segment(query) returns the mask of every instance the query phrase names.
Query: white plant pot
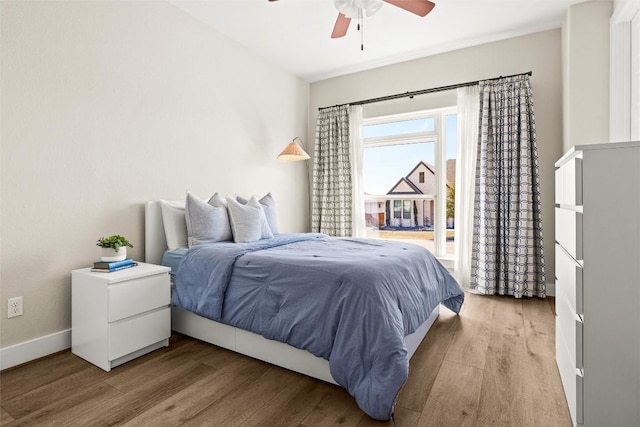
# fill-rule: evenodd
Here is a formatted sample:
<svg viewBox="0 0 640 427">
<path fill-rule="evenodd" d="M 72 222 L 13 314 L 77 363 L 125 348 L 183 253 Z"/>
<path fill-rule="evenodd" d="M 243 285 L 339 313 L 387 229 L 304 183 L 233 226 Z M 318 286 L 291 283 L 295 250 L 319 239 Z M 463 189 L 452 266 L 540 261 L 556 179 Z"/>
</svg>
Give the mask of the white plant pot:
<svg viewBox="0 0 640 427">
<path fill-rule="evenodd" d="M 127 255 L 127 246 L 123 247 L 119 247 L 117 251 L 112 248 L 101 248 L 101 260 L 106 262 L 119 261 L 126 259 Z"/>
</svg>

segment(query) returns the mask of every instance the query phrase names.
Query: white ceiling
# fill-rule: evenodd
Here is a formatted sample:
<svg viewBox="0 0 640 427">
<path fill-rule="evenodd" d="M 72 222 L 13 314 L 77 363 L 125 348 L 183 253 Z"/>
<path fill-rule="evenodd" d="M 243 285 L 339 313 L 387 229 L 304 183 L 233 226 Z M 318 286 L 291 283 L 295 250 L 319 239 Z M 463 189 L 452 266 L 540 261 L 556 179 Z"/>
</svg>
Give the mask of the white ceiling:
<svg viewBox="0 0 640 427">
<path fill-rule="evenodd" d="M 263 0 L 170 0 L 171 3 L 257 53 L 279 67 L 293 73 L 310 82 L 479 44 L 560 27 L 567 7 L 585 0 L 433 0 L 437 5 L 430 14 L 422 18 L 386 3 L 378 13 L 364 19 L 364 51 L 360 50 L 360 35 L 353 20 L 346 37 L 339 39 L 330 38 L 337 14 L 332 0 L 281 0 L 274 2 Z"/>
</svg>

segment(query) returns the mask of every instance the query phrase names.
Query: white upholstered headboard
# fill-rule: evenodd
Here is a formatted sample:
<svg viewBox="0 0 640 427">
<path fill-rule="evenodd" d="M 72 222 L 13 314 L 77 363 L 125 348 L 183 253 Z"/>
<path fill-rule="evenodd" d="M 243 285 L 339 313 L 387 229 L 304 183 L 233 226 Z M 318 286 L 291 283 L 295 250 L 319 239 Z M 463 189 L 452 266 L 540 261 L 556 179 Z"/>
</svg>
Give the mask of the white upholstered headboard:
<svg viewBox="0 0 640 427">
<path fill-rule="evenodd" d="M 145 262 L 159 265 L 161 263 L 164 252 L 168 249 L 163 224 L 161 208 L 159 201 L 148 201 L 145 205 Z"/>
</svg>

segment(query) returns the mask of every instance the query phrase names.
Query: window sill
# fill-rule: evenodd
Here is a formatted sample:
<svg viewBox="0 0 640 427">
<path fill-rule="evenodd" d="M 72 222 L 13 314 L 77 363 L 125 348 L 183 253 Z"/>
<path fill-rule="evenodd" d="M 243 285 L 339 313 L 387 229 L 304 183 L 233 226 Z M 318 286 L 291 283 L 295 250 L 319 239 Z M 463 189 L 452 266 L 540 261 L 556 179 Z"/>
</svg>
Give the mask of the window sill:
<svg viewBox="0 0 640 427">
<path fill-rule="evenodd" d="M 438 261 L 446 268 L 452 272 L 453 272 L 455 264 L 455 259 L 451 256 L 444 256 L 442 257 L 437 257 Z"/>
</svg>

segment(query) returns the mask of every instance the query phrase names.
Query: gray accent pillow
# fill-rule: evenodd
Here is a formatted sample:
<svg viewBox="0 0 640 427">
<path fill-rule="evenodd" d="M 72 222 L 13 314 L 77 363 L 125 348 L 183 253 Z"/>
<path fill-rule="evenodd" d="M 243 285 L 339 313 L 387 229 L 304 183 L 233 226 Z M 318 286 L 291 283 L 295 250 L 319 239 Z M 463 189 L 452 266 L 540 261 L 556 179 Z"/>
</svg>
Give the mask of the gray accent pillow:
<svg viewBox="0 0 640 427">
<path fill-rule="evenodd" d="M 232 236 L 225 199 L 215 193 L 208 202 L 202 200 L 188 192 L 185 205 L 185 219 L 187 227 L 188 245 L 190 247 L 206 243 L 211 243 L 232 240 Z"/>
<path fill-rule="evenodd" d="M 255 196 L 252 196 L 245 205 L 241 204 L 231 197 L 226 199 L 233 236 L 235 243 L 243 243 L 255 241 L 266 238 L 272 238 L 273 235 L 266 220 L 265 214 L 261 204 Z"/>
<path fill-rule="evenodd" d="M 266 219 L 271 231 L 273 235 L 279 234 L 277 223 L 277 214 L 275 201 L 271 193 L 267 193 L 266 195 L 259 200 L 259 202 L 262 206 L 265 214 Z M 241 196 L 237 196 L 236 199 L 240 204 L 246 205 L 248 201 Z"/>
</svg>

